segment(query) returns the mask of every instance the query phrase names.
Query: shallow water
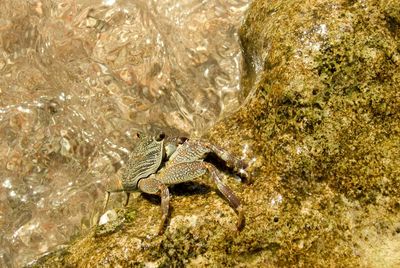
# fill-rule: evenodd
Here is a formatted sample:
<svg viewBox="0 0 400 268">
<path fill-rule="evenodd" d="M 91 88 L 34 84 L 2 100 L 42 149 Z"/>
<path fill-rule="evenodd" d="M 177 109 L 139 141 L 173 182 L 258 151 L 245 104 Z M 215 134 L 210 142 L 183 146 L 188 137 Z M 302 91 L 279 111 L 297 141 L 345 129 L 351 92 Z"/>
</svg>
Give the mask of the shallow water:
<svg viewBox="0 0 400 268">
<path fill-rule="evenodd" d="M 57 1 L 13 0 L 0 3 L 0 250 L 0 267 L 20 266 L 54 247 L 63 243 L 92 225 L 103 198 L 105 180 L 113 176 L 131 148 L 131 141 L 136 132 L 163 129 L 170 133 L 199 136 L 221 116 L 234 110 L 239 104 L 239 80 L 240 52 L 236 31 L 250 0 L 211 1 L 179 0 L 149 1 L 115 1 L 63 0 Z"/>
</svg>

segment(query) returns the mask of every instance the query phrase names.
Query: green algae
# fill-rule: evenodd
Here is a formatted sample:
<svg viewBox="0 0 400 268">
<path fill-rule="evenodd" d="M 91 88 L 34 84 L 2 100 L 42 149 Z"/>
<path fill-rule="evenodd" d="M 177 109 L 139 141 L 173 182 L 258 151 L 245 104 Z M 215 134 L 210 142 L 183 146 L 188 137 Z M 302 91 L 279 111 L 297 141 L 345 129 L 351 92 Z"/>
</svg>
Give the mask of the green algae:
<svg viewBox="0 0 400 268">
<path fill-rule="evenodd" d="M 76 240 L 56 258 L 48 257 L 42 264 L 54 262 L 74 266 L 116 266 L 201 267 L 308 266 L 337 267 L 360 266 L 376 267 L 400 265 L 398 249 L 400 234 L 400 90 L 400 4 L 395 1 L 258 1 L 252 3 L 240 32 L 240 36 L 245 60 L 242 80 L 244 104 L 236 113 L 222 120 L 205 136 L 240 156 L 244 145 L 248 146 L 247 159 L 255 158 L 248 170 L 251 176 L 251 185 L 227 182 L 242 199 L 246 214 L 246 227 L 239 233 L 234 228 L 236 216 L 221 198 L 211 191 L 196 195 L 176 195 L 172 200 L 173 210 L 165 234 L 157 237 L 156 232 L 159 221 L 159 206 L 145 201 L 140 195 L 119 218 L 130 222 L 123 227 L 96 237 L 95 230 Z"/>
<path fill-rule="evenodd" d="M 134 220 L 136 217 L 136 211 L 134 210 L 129 210 L 125 213 L 124 217 L 127 222 L 130 223 L 134 222 Z"/>
</svg>

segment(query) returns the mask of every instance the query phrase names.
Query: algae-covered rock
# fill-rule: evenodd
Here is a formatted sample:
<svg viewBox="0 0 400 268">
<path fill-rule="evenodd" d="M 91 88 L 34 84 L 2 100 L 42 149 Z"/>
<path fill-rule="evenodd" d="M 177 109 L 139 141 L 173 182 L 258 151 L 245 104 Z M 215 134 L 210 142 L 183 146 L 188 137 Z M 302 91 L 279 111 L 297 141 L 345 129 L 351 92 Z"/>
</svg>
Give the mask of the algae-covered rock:
<svg viewBox="0 0 400 268">
<path fill-rule="evenodd" d="M 246 227 L 239 233 L 235 229 L 236 216 L 223 199 L 203 185 L 192 184 L 174 187 L 172 203 L 173 209 L 166 232 L 161 236 L 156 235 L 160 215 L 159 207 L 138 196 L 119 217 L 125 218 L 123 228 L 97 237 L 94 229 L 84 237 L 77 239 L 60 253 L 47 256 L 38 262 L 37 266 L 161 266 L 223 267 L 239 265 L 245 267 L 274 266 L 339 266 L 400 267 L 400 20 L 400 1 L 327 1 L 322 0 L 306 1 L 255 1 L 251 6 L 240 32 L 245 62 L 242 79 L 244 104 L 238 111 L 221 121 L 205 136 L 250 162 L 251 185 L 241 184 L 232 180 L 226 181 L 243 201 L 246 214 Z"/>
</svg>

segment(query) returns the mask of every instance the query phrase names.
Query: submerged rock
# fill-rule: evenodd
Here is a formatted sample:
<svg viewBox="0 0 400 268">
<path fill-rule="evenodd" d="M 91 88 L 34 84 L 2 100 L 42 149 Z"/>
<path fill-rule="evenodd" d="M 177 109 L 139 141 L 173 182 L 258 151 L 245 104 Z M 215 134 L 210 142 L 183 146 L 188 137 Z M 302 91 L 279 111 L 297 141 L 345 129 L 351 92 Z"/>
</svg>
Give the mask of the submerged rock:
<svg viewBox="0 0 400 268">
<path fill-rule="evenodd" d="M 49 255 L 37 262 L 37 266 L 170 266 L 261 266 L 343 266 L 394 267 L 400 264 L 400 136 L 400 3 L 393 1 L 269 1 L 255 0 L 251 6 L 240 32 L 245 62 L 243 74 L 244 104 L 238 111 L 218 123 L 206 136 L 229 150 L 245 157 L 251 164 L 248 171 L 251 175 L 250 186 L 229 179 L 228 184 L 242 198 L 246 215 L 246 226 L 240 233 L 235 230 L 236 216 L 224 201 L 211 191 L 192 192 L 186 185 L 176 187 L 187 187 L 188 195 L 174 195 L 171 204 L 174 209 L 164 236 L 155 236 L 160 218 L 159 207 L 138 196 L 119 217 L 124 219 L 124 228 L 96 237 L 96 230 L 74 241 L 59 254 Z"/>
</svg>

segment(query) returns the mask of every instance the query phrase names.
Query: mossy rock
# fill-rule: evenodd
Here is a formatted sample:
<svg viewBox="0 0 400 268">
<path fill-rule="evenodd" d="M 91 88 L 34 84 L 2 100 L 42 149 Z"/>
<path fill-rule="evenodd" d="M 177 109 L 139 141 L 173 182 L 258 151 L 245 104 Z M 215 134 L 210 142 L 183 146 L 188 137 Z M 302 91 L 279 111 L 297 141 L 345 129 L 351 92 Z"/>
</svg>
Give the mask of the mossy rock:
<svg viewBox="0 0 400 268">
<path fill-rule="evenodd" d="M 216 267 L 299 266 L 316 267 L 320 266 L 351 267 L 357 266 L 376 267 L 400 267 L 400 132 L 400 5 L 398 1 L 321 1 L 280 1 L 254 0 L 250 7 L 240 33 L 245 61 L 242 80 L 244 104 L 237 112 L 220 121 L 204 136 L 238 155 L 243 155 L 251 163 L 248 169 L 252 183 L 248 185 L 228 181 L 229 186 L 242 198 L 246 214 L 246 227 L 239 233 L 235 229 L 236 216 L 224 201 L 212 191 L 202 194 L 173 196 L 172 203 L 173 209 L 166 232 L 161 236 L 155 235 L 159 220 L 159 207 L 139 196 L 134 203 L 134 215 L 121 230 L 99 237 L 89 234 L 76 240 L 55 259 L 50 257 L 39 263 L 44 266 L 54 260 L 66 266 L 103 266 Z"/>
</svg>

